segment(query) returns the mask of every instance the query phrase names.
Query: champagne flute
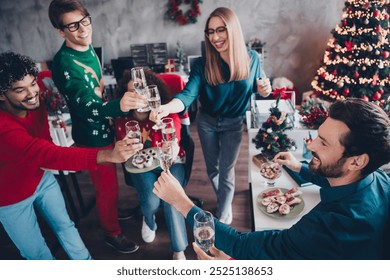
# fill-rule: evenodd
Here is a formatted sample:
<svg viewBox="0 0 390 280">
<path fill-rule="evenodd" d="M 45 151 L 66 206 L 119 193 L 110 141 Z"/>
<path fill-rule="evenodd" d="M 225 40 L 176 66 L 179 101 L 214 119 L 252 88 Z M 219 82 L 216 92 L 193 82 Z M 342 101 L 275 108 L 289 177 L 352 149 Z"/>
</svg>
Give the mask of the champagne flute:
<svg viewBox="0 0 390 280">
<path fill-rule="evenodd" d="M 131 139 L 137 139 L 140 141 L 137 143 L 142 143 L 142 138 L 140 129 L 138 121 L 132 120 L 125 123 L 126 132 L 126 136 Z M 138 150 L 133 160 L 137 163 L 142 162 L 143 160 Z"/>
<path fill-rule="evenodd" d="M 206 211 L 200 211 L 194 215 L 194 229 L 193 227 L 194 234 L 194 238 L 196 243 L 203 251 L 208 252 L 210 248 L 214 245 L 215 237 L 215 231 L 214 218 L 212 214 L 210 212 Z"/>
<path fill-rule="evenodd" d="M 162 124 L 162 134 L 164 141 L 169 142 L 173 142 L 176 138 L 176 131 L 173 119 L 168 117 L 169 118 L 164 118 L 161 120 Z"/>
<path fill-rule="evenodd" d="M 163 141 L 157 143 L 158 151 L 158 159 L 159 157 L 160 166 L 163 170 L 163 171 L 167 172 L 171 166 L 173 162 L 173 155 L 172 146 L 170 143 Z"/>
<path fill-rule="evenodd" d="M 161 100 L 158 88 L 156 85 L 151 85 L 146 87 L 147 101 L 148 99 L 149 108 L 156 114 L 157 114 L 161 105 Z M 160 123 L 156 123 L 152 128 L 155 130 L 161 129 L 161 125 Z"/>
<path fill-rule="evenodd" d="M 145 93 L 145 89 L 147 85 L 145 76 L 144 71 L 142 67 L 135 67 L 131 69 L 131 73 L 133 82 L 134 88 L 139 95 L 144 95 Z M 150 111 L 149 106 L 145 106 L 147 107 L 139 108 L 136 110 L 139 112 L 146 112 Z"/>
</svg>

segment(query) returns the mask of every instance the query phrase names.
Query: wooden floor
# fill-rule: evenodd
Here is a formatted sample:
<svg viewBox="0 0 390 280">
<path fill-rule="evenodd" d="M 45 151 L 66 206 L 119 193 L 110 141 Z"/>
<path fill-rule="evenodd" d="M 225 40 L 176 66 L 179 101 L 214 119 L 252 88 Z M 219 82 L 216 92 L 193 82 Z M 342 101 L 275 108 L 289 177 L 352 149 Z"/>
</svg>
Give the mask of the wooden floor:
<svg viewBox="0 0 390 280">
<path fill-rule="evenodd" d="M 103 239 L 104 235 L 98 223 L 98 217 L 96 207 L 93 207 L 89 213 L 81 219 L 77 226 L 81 236 L 94 259 L 105 260 L 124 260 L 128 259 L 145 260 L 168 260 L 172 258 L 169 239 L 165 225 L 164 217 L 161 209 L 156 216 L 156 220 L 158 227 L 155 241 L 148 244 L 142 241 L 141 232 L 142 216 L 140 215 L 125 221 L 121 221 L 123 233 L 130 239 L 134 240 L 140 247 L 138 251 L 132 254 L 121 254 L 105 244 Z M 248 157 L 248 139 L 247 132 L 244 131 L 240 153 L 236 167 L 236 189 L 233 204 L 233 213 L 234 217 L 232 226 L 241 231 L 251 231 L 251 217 L 250 202 L 248 184 L 248 173 L 247 169 Z M 190 195 L 201 198 L 204 202 L 203 209 L 208 210 L 215 213 L 216 207 L 216 198 L 206 173 L 205 169 L 203 156 L 195 124 L 191 124 L 191 134 L 195 144 L 195 154 L 191 179 L 185 191 Z M 138 205 L 135 189 L 124 184 L 122 168 L 118 164 L 118 174 L 120 185 L 120 189 L 119 208 L 130 208 Z M 0 225 L 0 259 L 21 259 L 18 251 L 12 243 Z M 41 228 L 48 244 L 57 259 L 67 259 L 66 255 L 47 226 L 41 220 Z M 84 171 L 76 174 L 82 190 L 82 195 L 87 203 L 93 202 L 94 196 L 94 189 L 86 172 Z M 190 245 L 187 248 L 185 252 L 187 259 L 197 259 L 191 245 L 193 241 L 193 236 L 190 229 L 187 226 L 187 231 Z"/>
</svg>

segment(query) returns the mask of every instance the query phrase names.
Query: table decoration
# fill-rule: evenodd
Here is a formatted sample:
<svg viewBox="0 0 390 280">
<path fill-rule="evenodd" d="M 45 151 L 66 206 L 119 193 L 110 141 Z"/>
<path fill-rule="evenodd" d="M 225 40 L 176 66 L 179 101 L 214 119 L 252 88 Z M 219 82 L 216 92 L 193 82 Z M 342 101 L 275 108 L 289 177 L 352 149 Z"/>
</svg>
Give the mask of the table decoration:
<svg viewBox="0 0 390 280">
<path fill-rule="evenodd" d="M 318 129 L 319 126 L 325 121 L 328 116 L 328 109 L 320 99 L 316 99 L 309 97 L 307 99 L 303 100 L 303 101 L 300 108 L 298 112 L 301 118 L 300 120 L 307 128 L 312 129 Z"/>
<path fill-rule="evenodd" d="M 255 143 L 257 149 L 261 149 L 263 155 L 267 158 L 271 160 L 276 154 L 282 151 L 286 151 L 290 149 L 295 149 L 295 142 L 287 136 L 284 132 L 287 130 L 293 129 L 294 123 L 287 117 L 287 113 L 280 111 L 279 107 L 279 103 L 281 96 L 280 92 L 275 103 L 272 104 L 270 109 L 270 115 L 259 130 L 255 138 L 252 139 L 253 143 Z"/>
</svg>

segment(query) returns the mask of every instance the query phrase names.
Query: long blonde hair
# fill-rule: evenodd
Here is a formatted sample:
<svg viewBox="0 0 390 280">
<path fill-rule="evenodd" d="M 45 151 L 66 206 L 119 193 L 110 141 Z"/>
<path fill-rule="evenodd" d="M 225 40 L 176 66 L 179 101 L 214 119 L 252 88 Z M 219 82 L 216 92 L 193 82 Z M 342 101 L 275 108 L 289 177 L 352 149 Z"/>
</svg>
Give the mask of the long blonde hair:
<svg viewBox="0 0 390 280">
<path fill-rule="evenodd" d="M 229 58 L 230 76 L 228 82 L 242 80 L 248 78 L 249 74 L 250 60 L 239 20 L 235 13 L 231 9 L 224 7 L 219 7 L 211 13 L 207 20 L 205 29 L 207 29 L 209 22 L 212 17 L 220 17 L 226 26 L 228 35 L 229 53 Z M 206 56 L 205 73 L 207 82 L 212 85 L 215 85 L 227 82 L 223 77 L 222 70 L 223 61 L 220 55 L 212 45 L 205 33 L 205 49 Z"/>
</svg>

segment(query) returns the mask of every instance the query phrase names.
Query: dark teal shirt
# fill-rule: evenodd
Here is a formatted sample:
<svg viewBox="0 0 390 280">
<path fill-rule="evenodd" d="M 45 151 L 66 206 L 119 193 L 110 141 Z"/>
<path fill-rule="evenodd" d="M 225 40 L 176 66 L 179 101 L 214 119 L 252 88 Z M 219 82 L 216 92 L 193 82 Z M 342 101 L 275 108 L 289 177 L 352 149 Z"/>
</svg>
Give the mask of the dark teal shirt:
<svg viewBox="0 0 390 280">
<path fill-rule="evenodd" d="M 389 215 L 390 185 L 389 178 L 382 170 L 378 170 L 355 183 L 349 185 L 334 187 L 330 187 L 327 180 L 310 172 L 305 164 L 300 173 L 304 178 L 321 185 L 320 194 L 321 202 L 289 229 L 281 230 L 269 230 L 245 233 L 241 233 L 215 219 L 216 227 L 216 237 L 215 246 L 236 259 L 313 259 L 317 260 L 324 259 L 389 259 L 390 220 Z M 193 215 L 201 209 L 194 206 L 187 216 L 187 221 L 193 228 Z"/>
<path fill-rule="evenodd" d="M 189 80 L 182 92 L 175 97 L 181 100 L 187 109 L 196 99 L 199 95 L 199 101 L 203 111 L 213 117 L 229 117 L 231 118 L 245 115 L 252 92 L 257 92 L 257 84 L 256 79 L 262 76 L 261 62 L 258 55 L 255 51 L 251 50 L 249 52 L 250 60 L 250 73 L 247 79 L 238 81 L 228 82 L 214 86 L 207 83 L 205 76 L 205 59 L 201 57 L 194 61 L 194 64 L 191 68 Z M 226 80 L 228 80 L 230 76 L 230 72 L 228 64 L 225 63 L 223 73 Z"/>
</svg>

